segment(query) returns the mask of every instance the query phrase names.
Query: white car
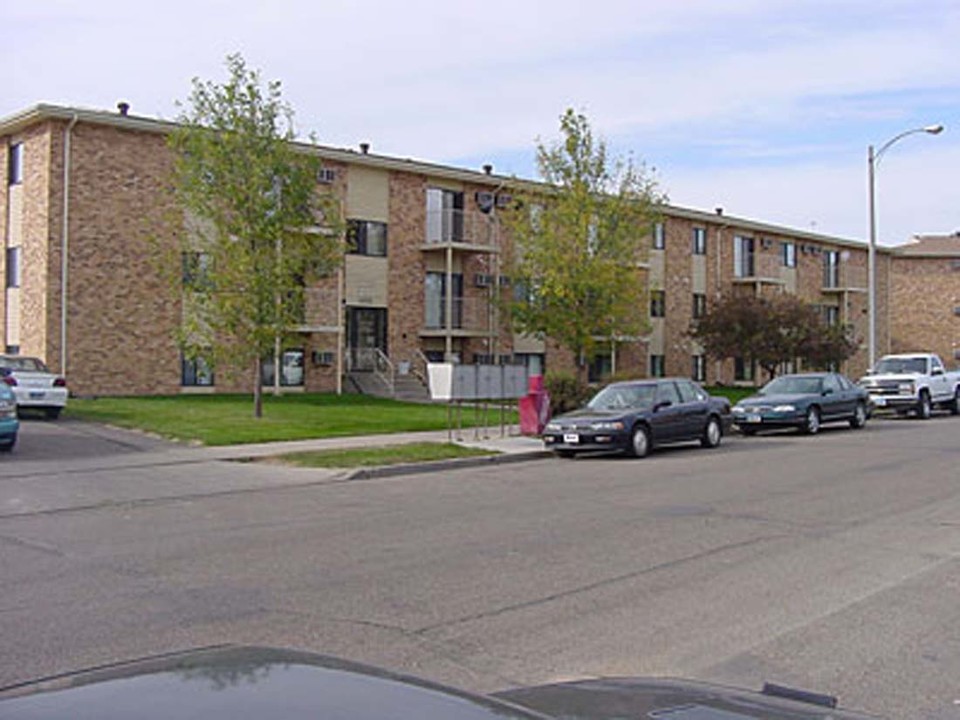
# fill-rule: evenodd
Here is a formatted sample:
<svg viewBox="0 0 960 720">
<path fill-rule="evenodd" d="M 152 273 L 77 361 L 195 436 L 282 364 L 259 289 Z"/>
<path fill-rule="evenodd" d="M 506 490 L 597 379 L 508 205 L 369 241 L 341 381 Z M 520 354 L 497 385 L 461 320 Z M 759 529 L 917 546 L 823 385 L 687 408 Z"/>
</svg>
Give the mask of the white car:
<svg viewBox="0 0 960 720">
<path fill-rule="evenodd" d="M 68 394 L 65 378 L 51 372 L 41 360 L 33 357 L 14 355 L 0 355 L 0 380 L 9 386 L 15 395 L 18 408 L 34 408 L 43 411 L 48 418 L 55 419 L 66 405 Z"/>
</svg>

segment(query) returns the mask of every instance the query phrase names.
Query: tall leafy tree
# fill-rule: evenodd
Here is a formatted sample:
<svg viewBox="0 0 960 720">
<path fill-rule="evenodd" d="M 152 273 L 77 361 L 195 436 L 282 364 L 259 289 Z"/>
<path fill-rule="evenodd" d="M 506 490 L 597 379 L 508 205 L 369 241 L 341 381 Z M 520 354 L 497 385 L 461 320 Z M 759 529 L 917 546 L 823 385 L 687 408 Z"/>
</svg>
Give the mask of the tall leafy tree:
<svg viewBox="0 0 960 720">
<path fill-rule="evenodd" d="M 607 348 L 615 339 L 640 335 L 645 330 L 646 289 L 640 269 L 645 257 L 643 238 L 647 235 L 663 198 L 643 164 L 637 167 L 630 158 L 609 158 L 605 141 L 595 138 L 587 117 L 569 108 L 560 118 L 560 142 L 536 145 L 539 174 L 546 185 L 522 194 L 517 208 L 507 215 L 506 223 L 512 240 L 506 259 L 516 292 L 507 307 L 515 331 L 548 337 L 572 352 L 577 361 L 578 377 L 582 382 L 585 363 L 601 342 Z"/>
<path fill-rule="evenodd" d="M 717 359 L 740 357 L 757 362 L 770 378 L 774 377 L 781 364 L 799 359 L 817 368 L 844 361 L 856 351 L 857 345 L 848 326 L 828 324 L 816 307 L 791 294 L 782 294 L 767 298 L 729 296 L 720 300 L 701 318 L 693 322 L 689 334 L 703 346 L 706 353 Z"/>
<path fill-rule="evenodd" d="M 169 142 L 175 151 L 174 188 L 186 218 L 179 249 L 182 253 L 185 309 L 181 341 L 189 356 L 204 354 L 206 360 L 247 369 L 254 399 L 254 416 L 262 416 L 262 359 L 273 354 L 274 345 L 303 320 L 305 285 L 335 268 L 342 259 L 342 224 L 337 203 L 318 189 L 319 157 L 308 148 L 294 144 L 293 109 L 282 100 L 280 81 L 263 82 L 258 72 L 248 68 L 240 54 L 227 57 L 228 79 L 223 84 L 197 79 Z"/>
</svg>

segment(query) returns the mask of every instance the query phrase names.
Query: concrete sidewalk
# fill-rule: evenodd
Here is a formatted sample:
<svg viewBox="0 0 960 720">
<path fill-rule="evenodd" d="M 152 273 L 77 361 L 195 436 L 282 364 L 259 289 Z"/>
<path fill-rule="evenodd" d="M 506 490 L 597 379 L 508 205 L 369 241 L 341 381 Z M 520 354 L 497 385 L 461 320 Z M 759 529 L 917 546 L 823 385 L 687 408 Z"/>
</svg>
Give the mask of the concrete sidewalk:
<svg viewBox="0 0 960 720">
<path fill-rule="evenodd" d="M 394 433 L 386 435 L 358 435 L 318 440 L 299 440 L 214 447 L 191 448 L 190 452 L 207 459 L 224 460 L 238 460 L 253 459 L 295 452 L 306 452 L 316 450 L 333 450 L 370 447 L 382 447 L 422 442 L 450 442 L 467 447 L 483 448 L 499 454 L 490 457 L 514 460 L 542 457 L 547 453 L 540 438 L 518 435 L 515 426 L 505 429 L 502 435 L 499 427 L 489 428 L 466 428 L 461 431 L 432 430 L 423 432 Z M 448 464 L 459 465 L 473 457 L 426 464 L 431 466 Z M 490 462 L 490 458 L 475 458 L 482 462 Z M 405 466 L 401 466 L 412 471 L 419 471 Z"/>
</svg>

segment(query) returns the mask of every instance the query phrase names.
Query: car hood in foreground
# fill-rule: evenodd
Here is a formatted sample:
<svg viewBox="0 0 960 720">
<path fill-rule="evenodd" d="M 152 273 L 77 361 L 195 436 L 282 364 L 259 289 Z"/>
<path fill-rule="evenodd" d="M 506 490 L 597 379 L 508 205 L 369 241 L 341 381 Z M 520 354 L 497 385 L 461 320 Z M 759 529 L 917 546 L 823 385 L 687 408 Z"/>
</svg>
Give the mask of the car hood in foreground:
<svg viewBox="0 0 960 720">
<path fill-rule="evenodd" d="M 183 717 L 224 720 L 242 717 L 293 720 L 389 720 L 402 718 L 464 720 L 531 720 L 549 718 L 569 720 L 611 720 L 615 718 L 661 718 L 665 720 L 827 720 L 863 720 L 863 716 L 796 701 L 698 683 L 634 678 L 584 681 L 510 690 L 491 697 L 470 694 L 434 683 L 312 653 L 250 647 L 220 646 L 111 665 L 0 689 L 0 717 L 11 720 L 69 718 L 76 720 L 154 720 Z"/>
</svg>

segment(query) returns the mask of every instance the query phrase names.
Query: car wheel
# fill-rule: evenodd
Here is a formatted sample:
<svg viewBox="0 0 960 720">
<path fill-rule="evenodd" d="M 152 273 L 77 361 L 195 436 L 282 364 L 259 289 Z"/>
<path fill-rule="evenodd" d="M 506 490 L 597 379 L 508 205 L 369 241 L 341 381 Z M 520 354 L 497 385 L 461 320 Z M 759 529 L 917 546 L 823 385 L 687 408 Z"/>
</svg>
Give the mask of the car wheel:
<svg viewBox="0 0 960 720">
<path fill-rule="evenodd" d="M 956 415 L 960 414 L 960 386 L 958 386 L 955 392 L 954 398 L 948 405 L 949 410 L 952 415 Z"/>
<path fill-rule="evenodd" d="M 645 425 L 639 425 L 634 428 L 631 438 L 629 451 L 631 456 L 638 458 L 642 458 L 648 455 L 650 448 L 650 436 L 649 431 Z"/>
<path fill-rule="evenodd" d="M 569 459 L 574 457 L 575 455 L 574 451 L 568 450 L 557 450 L 556 453 L 560 458 Z"/>
<path fill-rule="evenodd" d="M 17 437 L 15 434 L 11 439 L 1 444 L 0 445 L 0 452 L 10 452 L 13 450 L 16 443 Z"/>
<path fill-rule="evenodd" d="M 815 406 L 811 406 L 807 411 L 802 430 L 805 434 L 814 435 L 820 431 L 821 420 L 819 408 Z"/>
<path fill-rule="evenodd" d="M 50 420 L 55 420 L 59 417 L 62 408 L 58 407 L 49 407 L 44 409 L 44 413 L 46 418 Z"/>
<path fill-rule="evenodd" d="M 712 416 L 708 420 L 701 439 L 701 445 L 705 448 L 714 448 L 720 445 L 722 438 L 722 428 L 717 418 Z"/>
<path fill-rule="evenodd" d="M 920 394 L 919 401 L 916 411 L 918 418 L 926 420 L 930 418 L 932 414 L 932 405 L 929 394 L 926 390 L 922 390 Z"/>
<path fill-rule="evenodd" d="M 864 404 L 858 402 L 853 416 L 850 420 L 850 426 L 855 429 L 859 429 L 864 427 L 867 421 L 867 412 Z"/>
</svg>

